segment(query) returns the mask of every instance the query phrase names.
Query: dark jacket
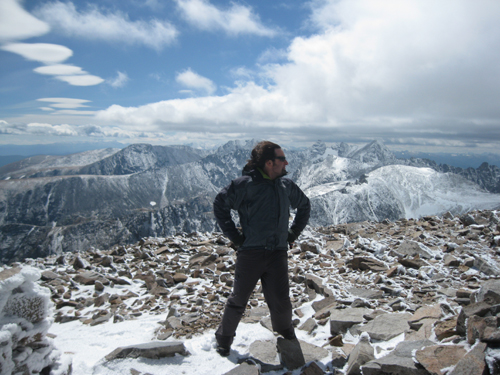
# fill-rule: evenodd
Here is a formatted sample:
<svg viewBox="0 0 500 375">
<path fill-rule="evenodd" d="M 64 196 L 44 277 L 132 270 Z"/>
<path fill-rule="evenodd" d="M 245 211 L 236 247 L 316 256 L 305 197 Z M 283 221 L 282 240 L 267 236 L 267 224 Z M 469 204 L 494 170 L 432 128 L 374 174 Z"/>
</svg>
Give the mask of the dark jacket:
<svg viewBox="0 0 500 375">
<path fill-rule="evenodd" d="M 298 186 L 290 179 L 282 177 L 274 180 L 266 179 L 259 170 L 244 171 L 242 176 L 234 180 L 217 195 L 214 202 L 214 213 L 218 224 L 224 234 L 236 244 L 241 243 L 242 237 L 231 217 L 231 209 L 238 211 L 243 234 L 244 240 L 239 250 L 256 249 L 281 250 L 288 250 L 287 242 L 289 226 L 290 207 L 297 210 L 296 216 L 290 228 L 297 237 L 305 227 L 310 217 L 310 201 Z"/>
</svg>

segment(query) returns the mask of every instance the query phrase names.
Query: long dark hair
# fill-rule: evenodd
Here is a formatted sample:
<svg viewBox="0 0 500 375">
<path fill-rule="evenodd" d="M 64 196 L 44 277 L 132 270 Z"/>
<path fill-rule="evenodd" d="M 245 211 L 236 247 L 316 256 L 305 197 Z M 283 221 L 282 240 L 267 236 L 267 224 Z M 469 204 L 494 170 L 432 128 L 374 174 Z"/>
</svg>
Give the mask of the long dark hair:
<svg viewBox="0 0 500 375">
<path fill-rule="evenodd" d="M 282 149 L 278 144 L 268 141 L 261 141 L 254 147 L 251 153 L 251 158 L 247 160 L 247 163 L 244 169 L 246 170 L 250 170 L 258 168 L 264 169 L 265 164 L 267 160 L 275 160 L 275 149 Z"/>
</svg>

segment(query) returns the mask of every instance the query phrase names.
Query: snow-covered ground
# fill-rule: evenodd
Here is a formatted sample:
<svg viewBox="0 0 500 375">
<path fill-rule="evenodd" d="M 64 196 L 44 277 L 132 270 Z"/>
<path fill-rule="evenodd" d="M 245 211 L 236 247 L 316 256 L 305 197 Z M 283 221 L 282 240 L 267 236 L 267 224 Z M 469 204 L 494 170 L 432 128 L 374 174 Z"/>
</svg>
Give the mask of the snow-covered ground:
<svg viewBox="0 0 500 375">
<path fill-rule="evenodd" d="M 177 375 L 193 374 L 202 375 L 217 375 L 226 373 L 238 365 L 238 359 L 248 357 L 250 344 L 258 340 L 276 340 L 275 335 L 259 323 L 240 323 L 230 356 L 226 358 L 220 356 L 215 350 L 215 338 L 213 329 L 189 339 L 179 340 L 172 338 L 166 341 L 182 341 L 189 352 L 188 356 L 177 355 L 173 357 L 156 360 L 144 358 L 132 359 L 119 359 L 108 362 L 103 358 L 118 347 L 140 344 L 150 342 L 159 321 L 166 318 L 167 313 L 157 315 L 145 315 L 133 320 L 117 323 L 109 322 L 95 326 L 87 326 L 78 321 L 60 324 L 55 322 L 49 332 L 57 336 L 54 339 L 55 345 L 62 353 L 60 363 L 72 363 L 73 375 L 96 375 L 129 374 L 132 368 L 142 373 Z M 317 328 L 312 336 L 301 330 L 296 330 L 297 337 L 301 340 L 320 347 L 324 345 L 331 335 L 329 331 L 330 327 L 326 324 Z M 375 351 L 377 359 L 384 356 L 387 348 L 394 348 L 398 342 L 404 340 L 404 334 L 391 340 L 379 344 L 379 349 Z M 306 314 L 301 319 L 301 323 L 315 314 L 310 301 L 300 308 Z M 347 333 L 343 339 L 344 343 L 356 344 L 360 339 Z M 331 359 L 331 351 L 328 356 L 322 359 L 320 365 L 326 370 L 333 370 L 327 366 Z M 284 370 L 265 372 L 269 375 L 281 375 L 290 370 Z M 298 369 L 290 372 L 294 375 L 299 375 L 302 370 Z M 319 295 L 316 300 L 324 298 Z"/>
</svg>

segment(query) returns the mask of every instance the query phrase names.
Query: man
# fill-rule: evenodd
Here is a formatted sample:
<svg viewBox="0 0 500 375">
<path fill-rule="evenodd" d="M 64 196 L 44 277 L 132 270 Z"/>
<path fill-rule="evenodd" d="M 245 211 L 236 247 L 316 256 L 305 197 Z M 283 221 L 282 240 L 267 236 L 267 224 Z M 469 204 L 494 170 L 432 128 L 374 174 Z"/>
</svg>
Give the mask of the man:
<svg viewBox="0 0 500 375">
<path fill-rule="evenodd" d="M 260 278 L 263 292 L 270 311 L 273 330 L 279 333 L 286 339 L 294 339 L 295 335 L 292 323 L 292 309 L 289 293 L 287 254 L 288 246 L 295 241 L 307 224 L 310 214 L 310 201 L 297 185 L 288 178 L 283 178 L 287 173 L 286 168 L 288 164 L 284 152 L 279 145 L 268 141 L 262 141 L 255 146 L 241 176 L 234 180 L 217 195 L 214 202 L 214 214 L 221 229 L 237 248 L 237 256 L 233 289 L 227 301 L 221 324 L 216 332 L 217 350 L 223 357 L 229 355 L 235 332 L 251 294 Z M 242 231 L 239 231 L 231 217 L 231 210 L 237 210 Z M 295 218 L 289 229 L 290 207 L 297 210 Z"/>
</svg>

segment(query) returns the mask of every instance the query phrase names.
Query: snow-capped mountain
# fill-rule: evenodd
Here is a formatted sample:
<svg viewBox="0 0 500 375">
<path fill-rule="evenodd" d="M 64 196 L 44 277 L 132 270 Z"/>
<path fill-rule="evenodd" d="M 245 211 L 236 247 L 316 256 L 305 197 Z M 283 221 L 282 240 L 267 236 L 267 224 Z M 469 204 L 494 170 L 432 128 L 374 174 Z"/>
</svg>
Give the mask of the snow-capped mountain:
<svg viewBox="0 0 500 375">
<path fill-rule="evenodd" d="M 379 168 L 369 173 L 363 182 L 352 183 L 348 182 L 333 183 L 318 185 L 305 190 L 306 195 L 311 199 L 313 215 L 310 224 L 314 226 L 325 226 L 333 224 L 364 221 L 380 221 L 387 219 L 393 221 L 403 218 L 417 218 L 430 215 L 439 215 L 448 212 L 457 215 L 476 209 L 500 206 L 500 195 L 488 193 L 475 184 L 458 175 L 450 173 L 440 173 L 428 168 L 420 168 L 397 165 L 392 165 Z"/>
<path fill-rule="evenodd" d="M 195 149 L 185 146 L 158 146 L 135 144 L 120 150 L 115 149 L 99 150 L 61 157 L 42 157 L 32 158 L 0 168 L 0 262 L 6 263 L 28 257 L 34 258 L 54 253 L 87 250 L 92 247 L 100 248 L 137 241 L 146 236 L 169 236 L 178 232 L 211 231 L 217 230 L 212 211 L 213 199 L 219 190 L 240 174 L 256 141 L 231 141 L 211 152 Z M 437 214 L 448 211 L 459 213 L 475 208 L 492 209 L 500 206 L 500 195 L 488 193 L 479 186 L 454 173 L 444 173 L 414 166 L 402 166 L 408 161 L 398 160 L 381 142 L 375 141 L 359 148 L 345 143 L 329 145 L 319 142 L 306 150 L 298 151 L 284 147 L 289 163 L 289 174 L 310 197 L 313 205 L 310 225 L 324 225 L 367 220 L 379 220 Z M 489 184 L 495 184 L 493 170 L 489 169 Z M 479 172 L 470 176 L 482 176 Z"/>
</svg>

